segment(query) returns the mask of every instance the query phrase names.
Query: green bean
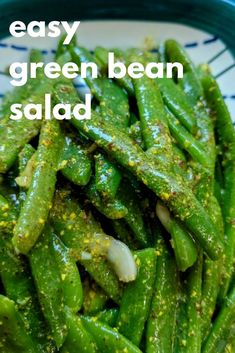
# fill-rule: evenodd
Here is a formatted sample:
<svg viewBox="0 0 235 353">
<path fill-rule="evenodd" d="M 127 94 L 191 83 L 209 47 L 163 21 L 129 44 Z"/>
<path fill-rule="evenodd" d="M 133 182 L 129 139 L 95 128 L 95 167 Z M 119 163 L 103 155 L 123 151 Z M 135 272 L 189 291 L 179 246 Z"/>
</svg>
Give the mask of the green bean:
<svg viewBox="0 0 235 353">
<path fill-rule="evenodd" d="M 182 225 L 182 224 L 172 218 L 167 208 L 159 202 L 157 202 L 156 212 L 158 217 L 166 230 L 171 234 L 172 239 L 171 241 L 175 256 L 177 266 L 180 271 L 185 271 L 194 264 L 197 258 L 197 250 L 191 237 L 186 231 Z"/>
<path fill-rule="evenodd" d="M 5 173 L 12 167 L 16 160 L 18 154 L 25 144 L 29 142 L 32 138 L 38 134 L 41 124 L 39 120 L 35 120 L 31 121 L 24 117 L 18 121 L 8 120 L 2 123 L 0 127 L 1 150 L 0 151 L 0 172 Z M 40 99 L 37 97 L 37 103 L 40 103 Z M 46 87 L 43 87 L 44 92 Z"/>
<path fill-rule="evenodd" d="M 95 343 L 93 338 L 85 328 L 80 317 L 75 315 L 74 314 L 70 312 L 68 308 L 66 308 L 66 313 L 68 328 L 68 334 L 64 343 L 64 344 L 60 350 L 61 353 L 93 353 L 98 352 L 98 350 Z"/>
<path fill-rule="evenodd" d="M 117 238 L 118 239 L 125 243 L 129 248 L 133 250 L 138 248 L 139 245 L 135 238 L 135 237 L 129 226 L 126 222 L 125 219 L 121 219 L 117 220 L 112 220 L 111 225 L 115 235 Z"/>
<path fill-rule="evenodd" d="M 219 351 L 219 347 L 225 347 L 226 341 L 229 336 L 230 332 L 234 332 L 234 326 L 235 304 L 235 291 L 234 286 L 225 299 L 219 312 L 214 322 L 208 337 L 205 343 L 202 348 L 202 353 L 213 353 Z"/>
<path fill-rule="evenodd" d="M 84 290 L 84 295 L 83 310 L 84 314 L 90 315 L 94 315 L 98 312 L 104 309 L 106 303 L 108 299 L 108 297 L 104 291 L 95 283 L 97 282 L 92 282 L 87 280 L 83 282 Z"/>
<path fill-rule="evenodd" d="M 200 100 L 203 95 L 203 89 L 199 82 L 199 80 L 196 75 L 195 68 L 193 71 L 189 72 L 184 72 L 184 77 L 179 81 L 179 85 L 186 95 L 189 102 L 190 103 L 193 105 L 197 104 L 198 100 L 199 102 Z"/>
<path fill-rule="evenodd" d="M 201 353 L 201 318 L 200 314 L 201 302 L 201 297 L 202 275 L 202 252 L 198 257 L 196 264 L 190 269 L 186 280 L 187 294 L 186 310 L 187 318 L 187 326 L 185 327 L 186 333 L 186 341 L 184 346 L 182 350 L 188 353 Z"/>
<path fill-rule="evenodd" d="M 98 348 L 101 352 L 111 353 L 115 351 L 121 352 L 136 353 L 142 353 L 139 349 L 123 336 L 115 330 L 105 324 L 88 317 L 81 316 L 82 323 L 87 330 L 94 338 L 97 344 Z"/>
<path fill-rule="evenodd" d="M 186 96 L 184 94 L 178 87 L 173 80 L 165 78 L 156 80 L 159 86 L 162 96 L 165 103 L 170 110 L 188 131 L 194 134 L 196 131 L 196 121 L 194 112 L 187 100 Z"/>
<path fill-rule="evenodd" d="M 95 179 L 96 187 L 99 193 L 104 197 L 110 198 L 114 198 L 117 192 L 121 179 L 121 174 L 118 168 L 117 168 L 111 163 L 101 154 L 97 154 L 96 156 L 95 154 Z"/>
<path fill-rule="evenodd" d="M 107 218 L 114 219 L 119 219 L 124 217 L 128 214 L 128 210 L 126 206 L 118 199 L 106 199 L 101 196 L 96 188 L 96 184 L 94 179 L 93 179 L 86 188 L 86 193 L 91 203 L 98 209 L 100 213 L 104 214 Z"/>
<path fill-rule="evenodd" d="M 223 195 L 224 183 L 224 179 L 222 169 L 221 161 L 219 160 L 219 156 L 218 156 L 216 161 L 215 170 L 214 190 L 214 194 L 219 203 L 219 204 L 222 208 L 223 204 Z"/>
<path fill-rule="evenodd" d="M 223 269 L 223 281 L 220 292 L 219 297 L 221 300 L 225 297 L 228 290 L 231 279 L 234 272 L 234 253 L 235 245 L 234 247 L 235 231 L 234 223 L 235 217 L 235 209 L 234 205 L 235 193 L 235 184 L 234 180 L 235 172 L 235 163 L 231 161 L 231 165 L 226 167 L 226 169 L 224 172 L 225 181 L 225 185 L 223 197 L 223 215 L 224 223 L 225 245 L 225 257 Z"/>
<path fill-rule="evenodd" d="M 26 353 L 39 353 L 40 351 L 35 344 L 31 338 L 28 334 L 20 317 L 16 309 L 14 302 L 6 297 L 0 295 L 0 325 L 1 329 L 0 332 L 0 347 L 3 353 L 9 353 L 13 352 Z"/>
<path fill-rule="evenodd" d="M 217 261 L 212 261 L 205 257 L 203 265 L 203 275 L 202 292 L 201 315 L 201 326 L 202 340 L 205 340 L 210 330 L 211 326 L 211 319 L 213 316 L 216 305 L 216 302 L 219 290 L 219 286 L 221 281 L 221 264 Z"/>
<path fill-rule="evenodd" d="M 95 50 L 95 54 L 96 58 L 100 61 L 104 71 L 107 71 L 108 67 L 108 52 L 105 48 L 101 47 L 96 47 Z M 123 78 L 117 79 L 116 80 L 117 83 L 126 90 L 129 95 L 132 96 L 134 95 L 134 91 L 132 81 L 130 77 L 126 75 Z M 115 61 L 120 61 L 122 62 L 124 58 L 123 57 L 123 53 L 119 50 L 114 49 L 113 51 L 116 59 L 118 59 Z"/>
<path fill-rule="evenodd" d="M 136 263 L 139 268 L 137 279 L 134 282 L 129 284 L 125 287 L 120 306 L 118 318 L 116 323 L 118 331 L 122 334 L 137 346 L 139 346 L 144 330 L 144 326 L 148 316 L 153 292 L 153 287 L 155 279 L 156 265 L 156 258 L 155 249 L 150 248 L 135 252 Z"/>
<path fill-rule="evenodd" d="M 52 230 L 46 225 L 45 230 L 29 255 L 30 264 L 35 282 L 39 299 L 44 316 L 46 319 L 51 330 L 51 334 L 56 344 L 57 348 L 61 347 L 66 337 L 67 331 L 66 321 L 64 307 L 64 299 L 63 284 L 60 272 L 57 264 L 55 261 L 55 255 L 53 247 Z"/>
<path fill-rule="evenodd" d="M 159 157 L 163 159 L 167 156 L 166 158 L 170 158 L 171 154 L 171 139 L 169 131 L 167 126 L 166 113 L 161 96 L 160 92 L 156 83 L 144 75 L 142 78 L 137 80 L 133 80 L 140 118 L 142 133 L 145 144 L 146 150 L 155 146 L 160 148 L 161 153 Z M 155 156 L 158 158 L 158 155 Z"/>
<path fill-rule="evenodd" d="M 168 113 L 168 122 L 169 128 L 173 137 L 175 138 L 181 148 L 189 153 L 193 159 L 197 161 L 206 167 L 211 163 L 209 158 L 204 150 L 203 146 L 200 141 L 196 140 L 181 124 L 174 116 L 174 115 L 169 112 Z"/>
<path fill-rule="evenodd" d="M 138 243 L 142 246 L 148 246 L 150 237 L 147 229 L 144 223 L 143 215 L 143 211 L 141 209 L 139 200 L 135 193 L 135 189 L 128 182 L 124 180 L 121 185 L 120 189 L 117 196 L 125 207 L 127 208 L 128 212 L 125 216 L 124 219 L 127 224 L 132 231 Z"/>
<path fill-rule="evenodd" d="M 60 272 L 61 279 L 63 284 L 64 298 L 65 305 L 73 312 L 76 313 L 81 309 L 83 301 L 83 291 L 79 272 L 76 263 L 69 252 L 69 251 L 59 238 L 53 234 L 52 238 L 55 258 Z"/>
<path fill-rule="evenodd" d="M 90 179 L 91 175 L 91 162 L 87 155 L 85 150 L 79 145 L 74 143 L 70 137 L 66 136 L 64 139 L 64 148 L 61 154 L 61 159 L 59 163 L 59 168 L 63 176 L 76 185 L 80 185 L 82 186 L 87 185 Z"/>
<path fill-rule="evenodd" d="M 5 236 L 1 234 L 0 241 L 0 253 L 1 257 L 0 266 L 0 276 L 7 296 L 16 303 L 17 309 L 20 314 L 25 327 L 34 340 L 38 350 L 42 349 L 46 349 L 49 344 L 46 338 L 45 325 L 36 295 L 33 280 L 26 262 L 23 258 L 15 254 L 9 236 Z"/>
<path fill-rule="evenodd" d="M 97 62 L 95 62 L 95 59 L 91 53 L 86 49 L 83 47 L 79 46 L 77 47 L 72 47 L 70 48 L 70 52 L 72 59 L 80 68 L 81 64 L 82 63 Z M 99 102 L 102 98 L 102 81 L 100 77 L 94 79 L 92 74 L 92 70 L 93 69 L 89 68 L 86 71 L 86 76 L 85 81 L 92 93 Z"/>
<path fill-rule="evenodd" d="M 104 309 L 104 310 L 100 312 L 95 316 L 97 320 L 106 324 L 112 327 L 116 326 L 117 318 L 118 318 L 119 310 L 118 308 L 112 308 L 110 309 Z"/>
<path fill-rule="evenodd" d="M 234 243 L 235 231 L 234 223 L 235 215 L 234 201 L 235 195 L 235 134 L 230 115 L 218 86 L 215 80 L 209 75 L 204 74 L 202 77 L 202 82 L 207 102 L 210 108 L 215 121 L 216 130 L 218 135 L 219 143 L 223 152 L 223 159 L 222 163 L 223 167 L 224 181 L 223 208 L 223 214 L 225 229 L 225 259 L 224 270 L 225 276 L 220 293 L 220 300 L 225 297 L 228 290 L 231 277 L 233 270 Z"/>
<path fill-rule="evenodd" d="M 58 60 L 56 61 L 60 60 L 61 57 L 68 54 L 70 49 L 74 46 L 76 46 L 77 42 L 76 35 L 73 36 L 69 44 L 67 45 L 64 44 L 64 41 L 66 37 L 66 34 L 65 34 L 61 36 L 58 43 L 55 58 Z"/>
<path fill-rule="evenodd" d="M 123 130 L 127 128 L 129 124 L 130 113 L 129 112 L 129 105 L 128 98 L 126 92 L 119 87 L 113 81 L 106 79 L 102 79 L 102 99 L 100 99 L 100 109 L 101 109 L 100 113 L 103 118 L 107 121 L 107 117 L 110 124 L 115 124 L 115 126 Z M 108 112 L 108 117 L 106 116 Z"/>
<path fill-rule="evenodd" d="M 90 275 L 96 282 L 104 291 L 110 299 L 111 298 L 115 303 L 119 304 L 120 303 L 120 299 L 122 295 L 122 286 L 119 282 L 117 277 L 108 262 L 101 258 L 97 258 L 92 260 L 86 259 L 80 260 L 80 262 L 85 268 Z"/>
<path fill-rule="evenodd" d="M 35 160 L 36 166 L 27 196 L 20 213 L 16 226 L 14 230 L 13 243 L 16 249 L 20 252 L 26 254 L 34 245 L 41 233 L 45 224 L 50 209 L 55 187 L 56 179 L 56 175 L 61 148 L 61 140 L 59 123 L 55 119 L 46 121 L 43 125 L 40 136 L 39 146 L 37 151 L 36 162 Z"/>
<path fill-rule="evenodd" d="M 162 200 L 166 202 L 171 211 L 180 218 L 197 239 L 208 254 L 213 258 L 219 258 L 222 252 L 223 246 L 219 240 L 216 230 L 205 211 L 196 199 L 189 188 L 183 185 L 170 176 L 163 171 L 157 171 L 155 165 L 151 161 L 139 147 L 133 144 L 133 141 L 120 131 L 118 131 L 103 121 L 101 122 L 99 115 L 93 112 L 92 117 L 89 121 L 79 121 L 73 118 L 71 121 L 74 126 L 94 141 L 122 165 L 128 169 L 142 181 L 147 186 L 159 196 Z M 70 85 L 66 85 L 66 94 L 64 88 L 64 83 L 55 86 L 55 97 L 57 101 L 64 102 L 69 102 L 73 104 L 79 101 L 75 95 L 72 95 L 73 89 Z M 192 206 L 190 210 L 184 207 L 189 204 Z M 210 235 L 210 239 L 208 242 L 208 235 Z"/>
<path fill-rule="evenodd" d="M 177 353 L 182 352 L 187 343 L 187 328 L 188 324 L 187 315 L 187 295 L 183 280 L 181 280 L 179 284 L 179 288 L 178 301 L 176 311 L 176 328 L 173 343 L 173 351 Z"/>
<path fill-rule="evenodd" d="M 154 287 L 154 293 L 147 325 L 146 353 L 163 353 L 167 352 L 168 353 L 173 352 L 173 345 L 176 321 L 176 313 L 178 298 L 178 275 L 176 265 L 174 259 L 169 252 L 162 238 L 160 238 L 156 243 L 157 264 L 156 271 L 156 281 Z"/>
<path fill-rule="evenodd" d="M 143 150 L 144 148 L 144 142 L 142 136 L 142 132 L 141 128 L 140 123 L 141 122 L 137 121 L 133 124 L 131 124 L 131 126 L 129 128 L 128 134 L 135 143 L 139 145 Z"/>
<path fill-rule="evenodd" d="M 170 39 L 165 41 L 165 49 L 166 61 L 169 62 L 178 62 L 182 64 L 184 68 L 184 75 L 186 74 L 190 74 L 195 88 L 195 91 L 203 93 L 200 83 L 199 79 L 197 78 L 196 69 L 194 65 L 188 56 L 184 49 L 177 41 Z"/>
</svg>

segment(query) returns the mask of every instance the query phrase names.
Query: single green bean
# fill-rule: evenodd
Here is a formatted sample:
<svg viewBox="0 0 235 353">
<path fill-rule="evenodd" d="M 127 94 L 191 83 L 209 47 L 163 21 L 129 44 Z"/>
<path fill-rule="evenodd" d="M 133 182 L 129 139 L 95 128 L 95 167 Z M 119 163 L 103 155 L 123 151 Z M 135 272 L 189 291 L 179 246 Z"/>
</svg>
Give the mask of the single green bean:
<svg viewBox="0 0 235 353">
<path fill-rule="evenodd" d="M 154 249 L 149 248 L 147 249 L 141 250 L 135 253 L 135 259 L 139 269 L 137 278 L 134 282 L 127 285 L 124 290 L 120 306 L 118 318 L 116 323 L 118 331 L 131 341 L 134 345 L 139 346 L 143 334 L 144 328 L 149 312 L 153 291 L 153 286 L 155 281 L 156 265 L 156 254 Z"/>
<path fill-rule="evenodd" d="M 98 348 L 101 352 L 112 353 L 115 351 L 133 353 L 141 353 L 141 351 L 127 339 L 122 335 L 112 328 L 105 324 L 88 317 L 81 316 L 82 323 L 87 330 L 94 338 L 97 344 Z"/>
<path fill-rule="evenodd" d="M 50 210 L 56 182 L 56 176 L 60 154 L 62 148 L 60 130 L 59 124 L 57 120 L 53 119 L 45 122 L 42 127 L 37 155 L 35 160 L 36 166 L 28 192 L 26 199 L 21 209 L 19 217 L 16 226 L 14 230 L 13 243 L 16 249 L 20 252 L 26 254 L 34 245 L 41 233 L 46 222 L 49 211 Z"/>
<path fill-rule="evenodd" d="M 98 191 L 103 197 L 110 198 L 114 198 L 116 194 L 121 181 L 121 174 L 118 168 L 116 167 L 110 162 L 101 154 L 97 154 L 96 156 L 95 154 L 95 179 L 96 187 Z"/>
<path fill-rule="evenodd" d="M 54 233 L 52 237 L 55 258 L 57 263 L 63 285 L 64 296 L 64 300 L 65 304 L 72 312 L 76 313 L 81 309 L 83 301 L 83 291 L 79 271 L 77 267 L 76 263 L 69 252 L 69 250 Z"/>
<path fill-rule="evenodd" d="M 154 293 L 147 325 L 146 340 L 146 353 L 165 353 L 165 352 L 169 353 L 173 352 L 173 345 L 176 322 L 176 313 L 178 298 L 178 284 L 179 282 L 177 269 L 174 258 L 172 256 L 169 252 L 165 244 L 163 239 L 160 238 L 156 243 L 157 266 L 156 269 L 156 281 L 154 287 Z"/>
<path fill-rule="evenodd" d="M 181 124 L 174 116 L 169 110 L 168 113 L 168 122 L 169 128 L 173 137 L 175 138 L 181 148 L 186 151 L 191 155 L 193 159 L 197 161 L 206 167 L 211 163 L 207 154 L 204 150 L 202 143 L 192 136 Z"/>
<path fill-rule="evenodd" d="M 182 124 L 187 130 L 193 134 L 196 132 L 196 121 L 194 112 L 192 108 L 188 102 L 184 92 L 181 91 L 172 79 L 162 78 L 157 80 L 158 85 L 159 85 L 162 96 L 165 103 L 170 110 Z"/>
<path fill-rule="evenodd" d="M 64 148 L 61 154 L 59 165 L 59 169 L 64 177 L 65 177 L 70 181 L 76 185 L 80 185 L 82 186 L 87 185 L 90 179 L 91 175 L 91 162 L 87 155 L 85 150 L 79 145 L 74 143 L 70 137 L 64 135 Z"/>
<path fill-rule="evenodd" d="M 233 265 L 235 230 L 234 222 L 235 216 L 235 209 L 234 205 L 235 193 L 235 133 L 231 118 L 226 105 L 224 101 L 218 85 L 211 75 L 205 73 L 201 78 L 207 102 L 210 108 L 215 121 L 216 130 L 221 148 L 223 152 L 223 162 L 222 160 L 224 179 L 223 208 L 222 207 L 225 229 L 225 262 L 223 271 L 225 275 L 223 283 L 221 288 L 220 295 L 221 300 L 225 297 L 228 290 L 233 270 Z"/>
<path fill-rule="evenodd" d="M 46 319 L 50 328 L 52 336 L 56 344 L 57 348 L 60 348 L 65 340 L 67 334 L 67 330 L 65 313 L 63 284 L 60 272 L 57 264 L 55 260 L 55 255 L 53 247 L 52 231 L 49 227 L 45 227 L 45 230 L 29 255 L 30 264 L 38 295 L 44 316 Z"/>
<path fill-rule="evenodd" d="M 197 262 L 195 264 L 189 271 L 186 281 L 186 287 L 187 297 L 186 306 L 187 324 L 185 328 L 186 332 L 186 341 L 184 346 L 181 352 L 194 353 L 201 353 L 201 343 L 202 339 L 201 334 L 201 317 L 200 313 L 201 307 L 201 297 L 202 275 L 202 251 L 198 256 Z"/>
</svg>

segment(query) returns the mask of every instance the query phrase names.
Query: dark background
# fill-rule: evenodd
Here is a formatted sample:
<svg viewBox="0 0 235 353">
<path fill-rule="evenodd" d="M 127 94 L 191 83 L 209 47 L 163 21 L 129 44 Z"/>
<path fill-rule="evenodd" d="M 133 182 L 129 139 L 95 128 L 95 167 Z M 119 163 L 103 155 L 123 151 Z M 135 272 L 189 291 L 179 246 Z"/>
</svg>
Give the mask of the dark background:
<svg viewBox="0 0 235 353">
<path fill-rule="evenodd" d="M 235 56 L 235 0 L 151 0 L 140 1 L 136 0 L 54 0 L 0 0 L 0 38 L 9 35 L 8 28 L 10 23 L 15 20 L 21 20 L 27 22 L 34 20 L 43 20 L 47 21 L 54 20 L 115 19 L 168 21 L 191 25 L 195 27 L 200 28 L 219 36 L 227 45 Z"/>
</svg>

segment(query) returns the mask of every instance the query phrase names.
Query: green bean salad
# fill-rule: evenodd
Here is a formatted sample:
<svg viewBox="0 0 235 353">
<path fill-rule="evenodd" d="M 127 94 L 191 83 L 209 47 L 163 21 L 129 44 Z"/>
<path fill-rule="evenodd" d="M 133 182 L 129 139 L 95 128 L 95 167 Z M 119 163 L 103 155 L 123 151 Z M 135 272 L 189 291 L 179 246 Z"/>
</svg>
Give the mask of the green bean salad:
<svg viewBox="0 0 235 353">
<path fill-rule="evenodd" d="M 183 79 L 172 78 L 151 79 L 145 75 L 138 79 L 132 79 L 128 76 L 112 80 L 107 77 L 108 49 L 96 47 L 93 53 L 78 45 L 75 39 L 66 47 L 60 39 L 54 60 L 62 65 L 72 60 L 79 67 L 83 63 L 96 62 L 99 69 L 98 79 L 88 74 L 85 81 L 93 97 L 91 119 L 59 121 L 55 119 L 31 120 L 24 118 L 13 122 L 9 117 L 11 105 L 17 102 L 23 105 L 42 102 L 46 93 L 52 93 L 53 104 L 68 104 L 72 107 L 82 102 L 81 94 L 69 78 L 48 79 L 39 68 L 37 79 L 29 78 L 25 86 L 16 88 L 5 96 L 0 108 L 0 353 L 11 353 L 222 353 L 235 352 L 235 274 L 234 270 L 235 226 L 235 130 L 220 90 L 207 65 L 195 66 L 179 43 L 170 39 L 161 44 L 157 53 L 135 48 L 126 50 L 112 49 L 117 60 L 129 64 L 136 61 L 145 64 L 154 61 L 182 63 L 184 70 Z M 43 62 L 41 51 L 31 50 L 29 62 Z"/>
</svg>

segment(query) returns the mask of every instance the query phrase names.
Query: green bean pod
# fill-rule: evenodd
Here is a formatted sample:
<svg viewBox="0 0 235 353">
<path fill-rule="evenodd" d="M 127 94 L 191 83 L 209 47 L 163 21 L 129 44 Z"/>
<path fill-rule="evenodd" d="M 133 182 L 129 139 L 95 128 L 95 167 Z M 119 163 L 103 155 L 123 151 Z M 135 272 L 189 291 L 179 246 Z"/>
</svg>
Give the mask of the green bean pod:
<svg viewBox="0 0 235 353">
<path fill-rule="evenodd" d="M 174 259 L 164 243 L 163 239 L 159 239 L 156 244 L 157 263 L 156 272 L 156 281 L 154 287 L 154 293 L 147 325 L 146 338 L 146 353 L 152 353 L 159 352 L 157 353 L 173 352 L 173 346 L 176 322 L 176 313 L 178 298 L 178 275 L 176 265 Z"/>
<path fill-rule="evenodd" d="M 76 313 L 81 309 L 83 301 L 83 291 L 79 271 L 77 267 L 76 263 L 69 252 L 69 251 L 59 238 L 53 233 L 52 239 L 54 251 L 55 258 L 57 262 L 60 273 L 62 284 L 63 284 L 64 298 L 65 305 L 73 312 Z"/>
<path fill-rule="evenodd" d="M 56 344 L 57 348 L 60 348 L 65 340 L 67 333 L 66 319 L 65 314 L 64 297 L 63 284 L 58 266 L 55 260 L 55 255 L 52 240 L 52 230 L 47 226 L 36 245 L 32 250 L 29 255 L 30 264 L 38 295 L 44 316 L 46 319 L 50 328 L 52 336 Z"/>
<path fill-rule="evenodd" d="M 121 181 L 121 174 L 118 168 L 117 168 L 111 163 L 101 154 L 97 154 L 96 156 L 95 154 L 95 179 L 96 187 L 98 191 L 103 197 L 110 198 L 114 198 L 116 194 Z"/>
<path fill-rule="evenodd" d="M 38 349 L 36 344 L 28 334 L 26 329 L 17 310 L 14 302 L 6 297 L 0 294 L 0 347 L 2 352 L 7 353 L 15 352 L 24 353 L 38 353 L 42 352 Z"/>
<path fill-rule="evenodd" d="M 158 201 L 156 208 L 156 212 L 159 219 L 166 230 L 170 233 L 172 238 L 171 240 L 171 244 L 174 251 L 177 266 L 180 271 L 185 271 L 194 264 L 197 258 L 197 250 L 194 242 L 190 235 L 179 221 L 171 217 L 170 213 L 166 207 Z"/>
<path fill-rule="evenodd" d="M 194 112 L 192 108 L 188 102 L 186 96 L 177 86 L 172 79 L 162 78 L 157 80 L 164 102 L 170 110 L 182 124 L 187 130 L 193 134 L 195 134 L 197 128 L 196 125 L 196 121 Z"/>
<path fill-rule="evenodd" d="M 202 143 L 192 136 L 181 124 L 174 116 L 169 110 L 168 113 L 168 124 L 172 135 L 178 143 L 181 148 L 189 153 L 193 159 L 197 161 L 202 164 L 202 165 L 207 167 L 210 162 L 206 152 L 204 150 Z"/>
<path fill-rule="evenodd" d="M 202 353 L 213 353 L 219 351 L 219 347 L 225 347 L 227 339 L 232 332 L 234 332 L 234 327 L 235 305 L 235 291 L 234 286 L 225 299 L 219 312 L 214 322 L 208 337 L 202 348 Z"/>
<path fill-rule="evenodd" d="M 234 271 L 233 266 L 235 230 L 234 222 L 235 216 L 235 207 L 234 207 L 235 191 L 235 133 L 231 118 L 219 88 L 216 82 L 210 74 L 203 74 L 201 78 L 207 102 L 210 108 L 215 121 L 215 126 L 217 133 L 220 147 L 223 152 L 223 160 L 222 162 L 224 179 L 223 208 L 222 206 L 225 229 L 225 260 L 223 272 L 224 272 L 224 278 L 220 293 L 220 298 L 221 300 L 226 296 L 233 271 Z"/>
<path fill-rule="evenodd" d="M 21 209 L 17 223 L 14 230 L 13 243 L 16 249 L 20 252 L 26 254 L 34 245 L 41 233 L 46 222 L 49 211 L 51 207 L 55 187 L 58 164 L 62 147 L 59 123 L 54 118 L 53 120 L 49 120 L 44 123 L 41 131 L 39 145 L 35 162 L 36 165 L 26 199 Z"/>
<path fill-rule="evenodd" d="M 122 201 L 116 198 L 115 199 L 105 198 L 100 195 L 96 187 L 96 184 L 94 178 L 88 185 L 86 188 L 86 194 L 88 197 L 91 203 L 98 209 L 100 213 L 104 214 L 107 218 L 112 219 L 120 219 L 125 217 L 128 213 L 128 209 Z"/>
<path fill-rule="evenodd" d="M 114 351 L 118 351 L 123 352 L 127 351 L 129 353 L 141 353 L 141 351 L 127 339 L 122 335 L 112 328 L 105 324 L 95 320 L 89 317 L 81 316 L 82 323 L 87 330 L 94 338 L 98 347 L 101 352 L 111 353 Z"/>
<path fill-rule="evenodd" d="M 134 282 L 127 285 L 124 290 L 120 306 L 119 314 L 116 323 L 118 331 L 130 340 L 134 345 L 139 346 L 143 334 L 144 328 L 149 312 L 153 291 L 153 287 L 155 279 L 156 267 L 156 254 L 154 249 L 149 248 L 147 249 L 141 250 L 135 253 L 136 262 L 139 269 L 137 278 Z"/>
<path fill-rule="evenodd" d="M 68 329 L 68 334 L 64 343 L 61 349 L 60 350 L 61 353 L 94 353 L 98 352 L 98 350 L 96 346 L 96 344 L 93 338 L 85 328 L 80 317 L 70 312 L 70 311 L 67 307 L 66 310 L 66 314 Z"/>
<path fill-rule="evenodd" d="M 87 315 L 96 315 L 97 312 L 99 312 L 104 309 L 106 303 L 108 299 L 108 297 L 101 287 L 100 287 L 94 282 L 85 279 L 85 281 L 83 281 L 84 293 L 83 309 L 83 313 Z"/>
<path fill-rule="evenodd" d="M 202 275 L 202 252 L 198 257 L 196 264 L 190 269 L 186 280 L 186 284 L 187 298 L 186 306 L 187 324 L 185 328 L 186 332 L 185 336 L 186 340 L 185 344 L 182 350 L 183 352 L 192 353 L 201 353 L 201 343 L 202 339 L 201 334 L 201 317 L 200 313 L 201 309 L 201 297 Z"/>
<path fill-rule="evenodd" d="M 119 312 L 119 309 L 117 308 L 112 308 L 110 309 L 104 309 L 104 310 L 100 312 L 95 316 L 97 320 L 106 324 L 112 327 L 116 326 L 118 316 Z"/>
<path fill-rule="evenodd" d="M 137 243 L 144 247 L 148 246 L 149 242 L 149 237 L 150 239 L 149 233 L 144 222 L 143 213 L 138 197 L 137 197 L 134 189 L 131 184 L 124 180 L 121 185 L 117 196 L 128 211 L 124 218 L 125 222 L 129 227 L 132 231 L 136 239 Z"/>
<path fill-rule="evenodd" d="M 64 148 L 61 154 L 59 165 L 59 169 L 64 177 L 65 177 L 70 181 L 76 185 L 80 185 L 82 186 L 87 185 L 90 179 L 91 175 L 91 162 L 86 153 L 84 149 L 79 145 L 74 143 L 70 137 L 66 136 L 64 138 Z"/>
<path fill-rule="evenodd" d="M 26 261 L 21 257 L 15 254 L 11 241 L 8 236 L 1 234 L 0 241 L 0 253 L 1 257 L 0 266 L 0 276 L 7 296 L 16 303 L 17 309 L 20 314 L 25 327 L 34 340 L 38 350 L 44 349 L 47 350 L 50 343 L 46 337 L 45 323 L 41 311 L 36 294 L 34 283 Z"/>
</svg>

